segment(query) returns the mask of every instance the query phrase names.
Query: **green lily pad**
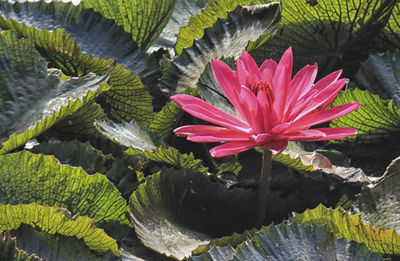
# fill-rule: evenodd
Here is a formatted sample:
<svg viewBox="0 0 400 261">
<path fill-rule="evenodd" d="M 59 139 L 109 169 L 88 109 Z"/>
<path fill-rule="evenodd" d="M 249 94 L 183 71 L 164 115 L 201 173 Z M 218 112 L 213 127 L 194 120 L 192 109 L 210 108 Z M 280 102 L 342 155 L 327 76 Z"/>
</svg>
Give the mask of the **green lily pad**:
<svg viewBox="0 0 400 261">
<path fill-rule="evenodd" d="M 377 181 L 375 185 L 365 190 L 361 193 L 355 206 L 357 213 L 359 213 L 363 222 L 367 222 L 376 227 L 381 227 L 385 229 L 393 229 L 398 233 L 400 233 L 400 226 L 398 221 L 398 217 L 400 213 L 400 198 L 398 193 L 400 181 L 400 158 L 396 158 L 388 167 L 383 176 Z"/>
<path fill-rule="evenodd" d="M 82 167 L 84 171 L 91 175 L 98 173 L 103 173 L 111 180 L 123 195 L 130 195 L 137 185 L 136 175 L 133 170 L 139 170 L 141 165 L 138 159 L 135 160 L 132 156 L 130 159 L 115 158 L 110 154 L 105 155 L 101 152 L 92 147 L 89 143 L 83 143 L 73 140 L 75 141 L 56 143 L 49 143 L 43 142 L 31 149 L 32 152 L 55 156 L 61 163 L 76 167 Z"/>
<path fill-rule="evenodd" d="M 266 41 L 264 45 L 254 50 L 251 54 L 259 63 L 264 62 L 266 53 L 269 57 L 278 61 L 288 46 L 293 46 L 294 62 L 294 72 L 308 64 L 318 63 L 320 77 L 327 75 L 333 71 L 343 68 L 349 74 L 357 72 L 362 60 L 366 59 L 369 53 L 378 50 L 373 41 L 384 28 L 389 19 L 397 0 L 388 0 L 352 1 L 342 0 L 328 1 L 312 0 L 306 1 L 284 0 L 282 11 L 282 20 L 275 35 Z"/>
<path fill-rule="evenodd" d="M 330 127 L 352 127 L 357 129 L 358 134 L 344 139 L 330 141 L 330 147 L 340 150 L 350 158 L 354 167 L 362 167 L 367 174 L 371 175 L 380 176 L 391 161 L 399 155 L 399 148 L 398 143 L 393 142 L 393 137 L 397 137 L 400 132 L 400 109 L 395 105 L 393 100 L 381 100 L 378 95 L 373 95 L 366 91 L 356 89 L 354 90 L 348 90 L 340 93 L 331 106 L 337 106 L 341 104 L 352 102 L 360 102 L 362 105 L 358 110 L 334 120 L 330 123 Z"/>
<path fill-rule="evenodd" d="M 0 258 L 3 260 L 27 261 L 42 261 L 44 260 L 34 254 L 29 255 L 23 250 L 18 249 L 16 245 L 16 238 L 11 236 L 11 234 L 7 231 L 6 231 L 3 236 L 0 232 Z"/>
<path fill-rule="evenodd" d="M 47 62 L 36 52 L 31 41 L 17 39 L 16 34 L 12 32 L 5 32 L 0 35 L 0 41 L 3 47 L 0 51 L 0 61 L 3 65 L 2 73 L 0 73 L 0 93 L 2 93 L 2 97 L 0 101 L 0 121 L 4 123 L 0 126 L 0 142 L 2 142 L 0 150 L 0 154 L 7 152 L 20 146 L 29 140 L 37 136 L 45 131 L 65 117 L 69 116 L 88 103 L 101 93 L 110 88 L 105 83 L 109 76 L 98 77 L 91 73 L 86 76 L 79 78 L 72 78 L 62 82 L 57 75 L 47 73 Z"/>
<path fill-rule="evenodd" d="M 5 204 L 24 204 L 34 202 L 43 205 L 57 206 L 68 209 L 71 213 L 88 216 L 94 220 L 99 227 L 103 227 L 113 236 L 120 238 L 125 234 L 131 225 L 127 215 L 127 208 L 126 201 L 120 196 L 118 191 L 112 183 L 105 176 L 98 173 L 90 176 L 80 168 L 73 167 L 66 165 L 61 165 L 57 159 L 52 156 L 34 154 L 26 151 L 16 153 L 3 155 L 0 156 L 0 203 Z"/>
<path fill-rule="evenodd" d="M 384 260 L 379 254 L 373 253 L 366 248 L 365 245 L 354 242 L 348 242 L 342 238 L 336 239 L 326 226 L 309 226 L 294 223 L 290 224 L 271 225 L 263 228 L 250 237 L 241 245 L 235 249 L 231 247 L 214 247 L 199 256 L 193 256 L 188 259 L 191 261 L 213 260 L 217 261 L 224 260 L 228 261 L 235 260 L 239 261 L 244 260 L 302 260 L 352 260 Z"/>
<path fill-rule="evenodd" d="M 212 27 L 205 30 L 204 36 L 200 39 L 195 40 L 193 46 L 185 49 L 176 60 L 172 63 L 171 67 L 160 81 L 160 87 L 166 94 L 170 95 L 176 92 L 181 92 L 187 88 L 191 88 L 195 87 L 206 66 L 213 58 L 232 57 L 238 57 L 246 47 L 249 41 L 255 41 L 260 37 L 273 32 L 276 24 L 280 20 L 279 3 L 271 3 L 269 4 L 256 6 L 238 7 L 233 11 L 229 12 L 226 19 L 219 19 Z"/>
<path fill-rule="evenodd" d="M 25 224 L 49 234 L 57 234 L 82 239 L 89 249 L 99 254 L 105 254 L 109 251 L 112 251 L 115 256 L 120 256 L 117 244 L 115 240 L 107 235 L 102 229 L 96 228 L 92 219 L 84 216 L 76 216 L 72 217 L 68 212 L 56 207 L 42 206 L 32 202 L 31 204 L 9 205 L 0 204 L 0 231 L 3 232 L 7 230 L 17 230 L 21 225 Z"/>
<path fill-rule="evenodd" d="M 339 208 L 335 209 L 329 209 L 320 204 L 317 208 L 305 211 L 304 213 L 298 214 L 291 218 L 292 221 L 302 224 L 308 224 L 327 225 L 328 231 L 332 231 L 335 238 L 343 238 L 348 241 L 354 241 L 365 244 L 371 251 L 382 254 L 394 254 L 398 255 L 400 252 L 400 236 L 394 229 L 384 229 L 380 227 L 375 228 L 368 224 L 363 223 L 359 215 L 351 215 L 347 213 L 342 209 Z"/>
</svg>

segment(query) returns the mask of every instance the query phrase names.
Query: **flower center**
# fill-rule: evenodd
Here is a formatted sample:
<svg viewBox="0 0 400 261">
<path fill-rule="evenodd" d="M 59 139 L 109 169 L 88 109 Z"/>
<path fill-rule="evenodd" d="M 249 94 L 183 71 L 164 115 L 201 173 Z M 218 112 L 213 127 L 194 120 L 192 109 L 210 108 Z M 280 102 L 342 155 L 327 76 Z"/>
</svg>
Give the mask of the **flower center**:
<svg viewBox="0 0 400 261">
<path fill-rule="evenodd" d="M 256 96 L 260 90 L 261 91 L 265 93 L 267 98 L 269 102 L 269 104 L 272 104 L 273 100 L 274 100 L 274 96 L 272 92 L 272 89 L 266 81 L 258 81 L 260 82 L 255 82 L 250 89 Z"/>
</svg>

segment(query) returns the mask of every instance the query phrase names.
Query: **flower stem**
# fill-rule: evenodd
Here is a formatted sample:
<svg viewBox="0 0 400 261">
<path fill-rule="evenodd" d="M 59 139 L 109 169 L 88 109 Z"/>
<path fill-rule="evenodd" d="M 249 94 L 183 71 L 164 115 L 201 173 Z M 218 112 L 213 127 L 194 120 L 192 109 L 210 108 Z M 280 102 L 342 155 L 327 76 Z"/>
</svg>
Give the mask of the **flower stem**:
<svg viewBox="0 0 400 261">
<path fill-rule="evenodd" d="M 261 228 L 262 224 L 263 226 L 266 210 L 267 197 L 269 190 L 269 180 L 271 171 L 272 161 L 272 154 L 269 150 L 265 149 L 263 151 L 262 162 L 262 166 L 258 189 L 257 194 L 257 205 L 256 222 L 255 224 L 257 228 Z"/>
</svg>

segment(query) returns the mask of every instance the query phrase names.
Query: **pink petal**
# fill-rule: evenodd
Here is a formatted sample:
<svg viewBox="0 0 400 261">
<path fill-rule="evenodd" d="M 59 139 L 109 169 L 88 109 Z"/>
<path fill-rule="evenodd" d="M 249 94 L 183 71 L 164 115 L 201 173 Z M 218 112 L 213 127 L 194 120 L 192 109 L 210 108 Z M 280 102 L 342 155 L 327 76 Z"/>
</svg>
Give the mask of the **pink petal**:
<svg viewBox="0 0 400 261">
<path fill-rule="evenodd" d="M 183 110 L 192 115 L 203 120 L 219 125 L 230 128 L 245 132 L 251 132 L 251 129 L 247 123 L 236 118 L 231 115 L 216 108 L 202 100 L 196 97 L 188 95 L 183 94 L 179 94 L 171 97 L 172 101 L 173 100 L 181 106 Z"/>
<path fill-rule="evenodd" d="M 285 107 L 287 93 L 291 79 L 292 73 L 292 67 L 293 59 L 291 46 L 285 52 L 282 57 L 278 65 L 277 66 L 275 74 L 273 80 L 273 87 L 275 99 L 273 104 L 273 108 L 277 115 L 278 119 L 282 119 L 283 114 Z"/>
<path fill-rule="evenodd" d="M 249 74 L 247 70 L 243 61 L 239 59 L 237 59 L 236 62 L 236 73 L 238 80 L 241 86 L 242 85 L 246 85 L 246 81 L 247 77 Z"/>
<path fill-rule="evenodd" d="M 326 135 L 325 133 L 316 129 L 309 129 L 305 130 L 301 130 L 293 133 L 288 133 L 283 135 L 287 140 L 292 141 L 310 141 L 325 137 Z"/>
<path fill-rule="evenodd" d="M 265 93 L 263 91 L 259 91 L 257 95 L 257 99 L 262 112 L 262 116 L 264 124 L 264 131 L 267 131 L 271 129 L 271 119 L 270 119 L 273 115 L 271 112 L 271 110 L 270 105 Z"/>
<path fill-rule="evenodd" d="M 326 122 L 345 115 L 359 108 L 362 105 L 358 102 L 352 102 L 354 103 L 342 104 L 344 105 L 337 106 L 327 110 L 319 112 L 314 112 L 307 115 L 302 118 L 299 119 L 292 123 L 291 130 L 296 129 L 303 129 Z"/>
<path fill-rule="evenodd" d="M 239 108 L 239 99 L 238 95 L 241 87 L 234 71 L 232 71 L 228 65 L 221 61 L 215 59 L 211 61 L 211 67 L 215 78 L 217 82 L 221 88 L 228 99 L 235 108 L 235 109 Z"/>
<path fill-rule="evenodd" d="M 267 144 L 263 144 L 262 146 L 270 150 L 273 154 L 277 154 L 281 152 L 281 151 L 287 147 L 288 143 L 288 141 L 286 140 L 282 141 L 280 141 L 268 142 Z"/>
<path fill-rule="evenodd" d="M 243 115 L 251 127 L 256 133 L 260 133 L 264 132 L 264 126 L 263 114 L 258 102 L 257 98 L 253 92 L 251 91 L 246 87 L 242 87 L 241 94 L 240 92 L 241 100 L 241 105 L 244 111 L 245 115 Z"/>
<path fill-rule="evenodd" d="M 296 106 L 289 118 L 295 118 L 295 120 L 300 118 L 309 113 L 320 107 L 325 107 L 328 102 L 332 102 L 333 100 L 346 83 L 347 79 L 340 79 L 326 88 L 319 92 L 314 95 L 310 95 L 304 102 L 304 103 Z"/>
<path fill-rule="evenodd" d="M 319 91 L 325 88 L 338 80 L 342 72 L 342 70 L 338 70 L 338 71 L 333 72 L 323 78 L 317 82 L 313 88 L 314 89 Z"/>
<path fill-rule="evenodd" d="M 212 142 L 235 141 L 249 141 L 249 134 L 221 127 L 205 125 L 189 125 L 183 126 L 178 128 L 174 130 L 174 133 L 179 136 L 188 136 L 188 140 L 195 142 Z"/>
<path fill-rule="evenodd" d="M 252 142 L 229 142 L 231 143 L 226 143 L 213 148 L 210 151 L 211 156 L 215 157 L 216 158 L 222 157 L 235 154 L 241 152 L 248 150 L 255 147 L 259 145 L 258 143 Z"/>
<path fill-rule="evenodd" d="M 339 127 L 337 128 L 320 128 L 314 129 L 325 133 L 326 135 L 325 137 L 317 138 L 319 139 L 315 139 L 312 141 L 317 141 L 330 140 L 339 139 L 354 135 L 358 134 L 357 133 L 357 130 L 353 128 L 349 127 Z"/>
<path fill-rule="evenodd" d="M 308 65 L 302 68 L 295 76 L 292 80 L 290 84 L 288 95 L 286 102 L 285 110 L 284 114 L 286 115 L 291 112 L 293 108 L 296 104 L 300 97 L 304 94 L 309 92 L 315 80 L 317 73 L 318 68 L 316 62 L 314 66 Z"/>
<path fill-rule="evenodd" d="M 240 59 L 244 64 L 246 69 L 249 74 L 249 75 L 253 76 L 255 81 L 259 82 L 261 79 L 260 71 L 256 63 L 249 53 L 245 51 L 244 51 Z"/>
<path fill-rule="evenodd" d="M 272 86 L 272 82 L 277 66 L 277 62 L 271 59 L 270 59 L 264 61 L 260 68 L 261 78 L 261 79 L 265 81 L 270 85 Z"/>
</svg>

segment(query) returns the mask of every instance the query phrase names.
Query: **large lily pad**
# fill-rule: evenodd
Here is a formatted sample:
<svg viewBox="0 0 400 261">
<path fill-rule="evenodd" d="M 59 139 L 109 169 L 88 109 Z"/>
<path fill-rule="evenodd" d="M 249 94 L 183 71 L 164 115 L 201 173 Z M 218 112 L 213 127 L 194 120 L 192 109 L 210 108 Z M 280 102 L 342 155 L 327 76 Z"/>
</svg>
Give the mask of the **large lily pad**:
<svg viewBox="0 0 400 261">
<path fill-rule="evenodd" d="M 52 156 L 37 155 L 27 151 L 4 155 L 0 156 L 0 203 L 23 204 L 34 202 L 43 205 L 57 206 L 68 209 L 72 214 L 86 215 L 92 218 L 101 227 L 105 228 L 110 234 L 120 237 L 126 233 L 126 229 L 130 227 L 130 223 L 127 216 L 127 210 L 126 201 L 120 196 L 118 191 L 112 183 L 105 176 L 98 173 L 94 175 L 90 176 L 80 168 L 73 167 L 66 165 L 60 165 L 58 160 Z"/>
<path fill-rule="evenodd" d="M 2 95 L 0 102 L 0 121 L 3 123 L 0 128 L 0 142 L 2 142 L 0 153 L 4 153 L 22 145 L 30 139 L 40 134 L 62 119 L 72 114 L 79 109 L 92 100 L 98 95 L 109 88 L 105 83 L 108 77 L 98 77 L 91 73 L 86 76 L 79 78 L 72 78 L 62 82 L 58 76 L 47 73 L 47 63 L 35 50 L 31 41 L 27 40 L 19 40 L 15 34 L 11 32 L 5 32 L 0 35 L 0 41 L 3 48 L 0 49 L 0 61 L 2 68 L 0 75 L 0 92 Z"/>
<path fill-rule="evenodd" d="M 101 13 L 105 17 L 115 20 L 118 25 L 123 26 L 124 30 L 132 35 L 132 39 L 144 50 L 147 49 L 159 34 L 168 22 L 177 0 L 170 0 L 164 1 L 152 0 L 142 1 L 144 0 L 123 1 L 123 2 L 116 0 L 88 0 L 83 2 L 83 8 L 92 8 L 96 11 Z"/>
<path fill-rule="evenodd" d="M 359 72 L 357 73 L 356 78 L 358 84 L 360 88 L 366 89 L 375 94 L 378 94 L 381 98 L 386 99 L 393 99 L 398 108 L 400 105 L 400 51 L 399 50 L 392 52 L 388 52 L 381 54 L 370 55 L 367 61 L 362 64 Z"/>
<path fill-rule="evenodd" d="M 88 174 L 92 175 L 98 173 L 103 173 L 111 180 L 123 195 L 130 195 L 137 185 L 136 175 L 135 175 L 134 170 L 139 170 L 141 165 L 138 159 L 132 157 L 128 159 L 115 158 L 113 155 L 109 154 L 105 155 L 101 152 L 92 147 L 89 143 L 83 143 L 76 141 L 69 141 L 71 142 L 51 143 L 43 142 L 31 149 L 32 152 L 37 153 L 42 153 L 46 155 L 53 155 L 63 164 L 67 164 L 71 166 L 82 167 Z"/>
<path fill-rule="evenodd" d="M 195 87 L 206 66 L 213 58 L 232 57 L 238 57 L 246 47 L 249 41 L 256 40 L 262 36 L 273 32 L 276 24 L 280 20 L 279 3 L 271 3 L 269 4 L 256 6 L 238 7 L 233 11 L 228 13 L 227 19 L 220 19 L 214 24 L 212 28 L 206 29 L 203 37 L 194 41 L 193 46 L 184 50 L 180 55 L 178 59 L 173 62 L 172 66 L 161 80 L 161 88 L 166 94 L 170 95 L 176 92 L 181 92 L 187 88 Z"/>
<path fill-rule="evenodd" d="M 179 55 L 181 54 L 184 48 L 191 47 L 195 39 L 199 39 L 203 37 L 205 33 L 205 28 L 211 28 L 218 19 L 219 18 L 227 18 L 229 12 L 234 10 L 239 6 L 255 5 L 260 4 L 260 5 L 269 3 L 271 1 L 259 0 L 254 1 L 244 0 L 209 0 L 207 5 L 199 14 L 194 16 L 190 18 L 188 25 L 182 27 L 179 32 L 176 43 L 175 48 L 176 53 Z"/>
<path fill-rule="evenodd" d="M 71 3 L 63 3 L 59 1 L 53 1 L 51 2 L 42 0 L 37 2 L 23 1 L 25 2 L 16 1 L 0 1 L 0 14 L 3 18 L 12 20 L 19 23 L 24 23 L 28 26 L 38 29 L 54 30 L 58 28 L 62 28 L 75 39 L 82 52 L 100 57 L 104 59 L 115 58 L 117 62 L 141 76 L 152 77 L 158 74 L 157 65 L 150 58 L 150 57 L 139 49 L 137 43 L 133 41 L 130 33 L 125 32 L 124 28 L 118 25 L 112 20 L 104 17 L 92 9 L 83 9 L 81 5 L 76 6 Z"/>
<path fill-rule="evenodd" d="M 53 66 L 61 69 L 65 74 L 73 76 L 81 76 L 91 72 L 102 75 L 111 70 L 110 79 L 111 90 L 102 97 L 101 103 L 110 118 L 116 121 L 121 122 L 134 120 L 143 126 L 147 125 L 152 116 L 152 99 L 147 89 L 143 84 L 141 80 L 145 80 L 147 84 L 151 86 L 155 85 L 153 77 L 158 78 L 156 65 L 150 63 L 146 64 L 146 59 L 143 64 L 137 62 L 134 64 L 142 68 L 134 70 L 141 75 L 143 79 L 140 79 L 138 75 L 122 66 L 115 63 L 114 57 L 107 60 L 94 56 L 104 57 L 101 53 L 104 49 L 91 49 L 90 52 L 93 56 L 82 52 L 75 39 L 63 29 L 58 28 L 51 32 L 44 30 L 40 30 L 15 21 L 11 19 L 5 20 L 0 16 L 0 26 L 4 29 L 13 29 L 21 36 L 32 40 L 39 51 Z M 145 66 L 153 67 L 154 72 L 148 71 Z M 127 47 L 120 47 L 123 49 Z"/>
<path fill-rule="evenodd" d="M 363 105 L 359 109 L 349 114 L 334 120 L 330 123 L 330 127 L 353 127 L 357 129 L 358 134 L 344 139 L 332 141 L 330 146 L 344 152 L 348 157 L 352 159 L 352 165 L 361 167 L 368 173 L 380 176 L 391 161 L 399 155 L 399 144 L 392 140 L 400 136 L 400 109 L 394 104 L 393 100 L 381 100 L 378 95 L 373 95 L 366 91 L 356 89 L 354 90 L 349 90 L 339 93 L 332 105 L 335 106 L 353 101 L 359 102 Z"/>
<path fill-rule="evenodd" d="M 7 231 L 2 235 L 0 232 L 0 258 L 3 260 L 27 261 L 42 261 L 44 260 L 34 254 L 29 255 L 23 250 L 19 249 L 16 245 L 16 238 L 11 236 L 11 234 Z"/>
<path fill-rule="evenodd" d="M 348 241 L 354 241 L 364 243 L 371 251 L 382 254 L 398 255 L 400 252 L 400 235 L 392 229 L 384 229 L 380 227 L 375 228 L 368 224 L 363 223 L 359 215 L 353 215 L 347 214 L 344 210 L 339 208 L 335 209 L 329 209 L 320 204 L 317 208 L 303 212 L 305 213 L 297 214 L 290 220 L 303 224 L 308 224 L 327 225 L 328 231 L 332 231 L 336 239 L 342 237 Z"/>
<path fill-rule="evenodd" d="M 317 60 L 319 67 L 319 75 L 324 76 L 338 69 L 344 68 L 345 73 L 356 73 L 361 61 L 367 58 L 369 52 L 375 51 L 374 40 L 384 28 L 397 1 L 393 0 L 372 0 L 368 1 L 358 0 L 350 2 L 346 0 L 321 1 L 313 0 L 307 1 L 283 0 L 282 19 L 278 32 L 261 47 L 256 49 L 252 54 L 259 63 L 264 62 L 265 54 L 278 61 L 283 53 L 289 46 L 293 46 L 295 72 L 307 64 L 314 64 Z"/>
<path fill-rule="evenodd" d="M 389 165 L 387 170 L 380 180 L 378 181 L 376 185 L 362 192 L 356 205 L 357 212 L 361 215 L 361 219 L 365 222 L 367 222 L 376 227 L 381 227 L 387 229 L 393 229 L 398 233 L 400 233 L 400 225 L 398 221 L 400 214 L 400 199 L 398 191 L 400 186 L 400 158 L 397 158 Z"/>
<path fill-rule="evenodd" d="M 148 51 L 152 52 L 161 48 L 168 49 L 171 57 L 175 55 L 174 46 L 177 40 L 177 36 L 176 36 L 179 32 L 180 28 L 187 25 L 191 17 L 197 15 L 206 4 L 207 4 L 208 0 L 178 0 L 176 4 L 168 23 L 158 37 L 157 37 Z"/>
<path fill-rule="evenodd" d="M 37 230 L 45 232 L 49 234 L 57 234 L 82 239 L 89 249 L 99 254 L 105 254 L 109 251 L 112 251 L 116 256 L 120 256 L 117 244 L 115 240 L 107 235 L 102 229 L 96 228 L 92 219 L 84 216 L 78 216 L 72 217 L 71 214 L 56 207 L 42 206 L 35 203 L 30 204 L 12 205 L 6 205 L 0 204 L 0 231 L 3 232 L 7 230 L 15 230 L 19 228 L 24 224 L 29 225 Z"/>
<path fill-rule="evenodd" d="M 339 260 L 343 261 L 347 260 L 351 261 L 356 260 L 384 260 L 379 254 L 373 253 L 366 248 L 365 245 L 354 242 L 348 242 L 342 238 L 338 239 L 324 226 L 309 226 L 294 223 L 290 224 L 272 225 L 263 228 L 261 230 L 250 237 L 241 245 L 235 249 L 231 247 L 214 247 L 198 257 L 190 257 L 189 261 L 208 261 L 255 260 L 259 261 L 266 260 L 308 260 L 312 261 L 317 260 Z"/>
</svg>

